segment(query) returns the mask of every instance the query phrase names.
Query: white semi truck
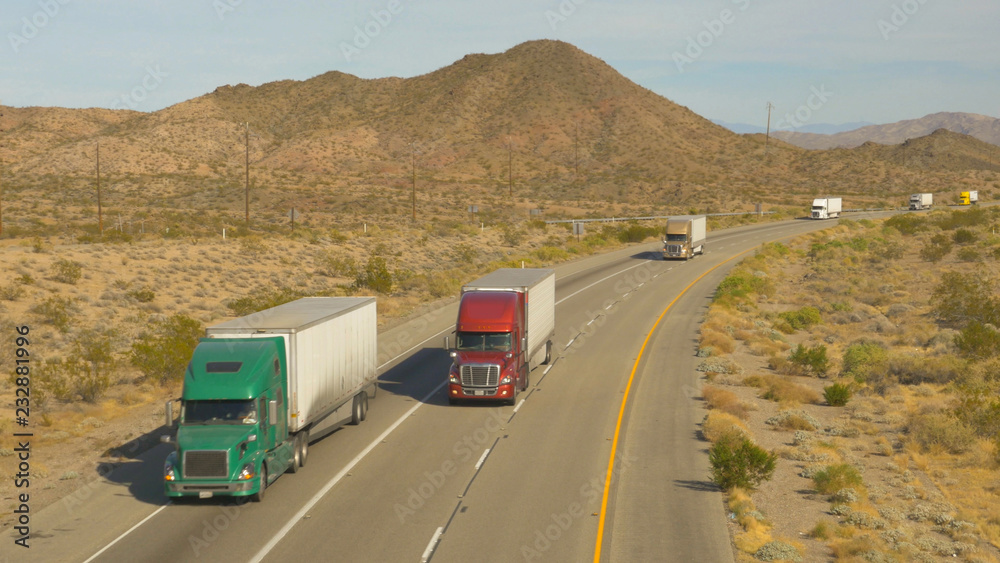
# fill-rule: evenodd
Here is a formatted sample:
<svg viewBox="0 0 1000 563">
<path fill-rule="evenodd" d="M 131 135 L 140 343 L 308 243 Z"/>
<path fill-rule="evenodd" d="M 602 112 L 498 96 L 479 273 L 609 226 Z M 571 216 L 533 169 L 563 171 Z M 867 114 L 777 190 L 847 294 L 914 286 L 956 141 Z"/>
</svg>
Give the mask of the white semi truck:
<svg viewBox="0 0 1000 563">
<path fill-rule="evenodd" d="M 930 209 L 933 204 L 933 193 L 915 193 L 910 196 L 909 201 L 909 210 L 923 210 Z"/>
<path fill-rule="evenodd" d="M 838 218 L 842 210 L 842 198 L 838 197 L 827 197 L 825 198 L 818 198 L 813 200 L 811 211 L 811 219 L 833 219 Z"/>
</svg>

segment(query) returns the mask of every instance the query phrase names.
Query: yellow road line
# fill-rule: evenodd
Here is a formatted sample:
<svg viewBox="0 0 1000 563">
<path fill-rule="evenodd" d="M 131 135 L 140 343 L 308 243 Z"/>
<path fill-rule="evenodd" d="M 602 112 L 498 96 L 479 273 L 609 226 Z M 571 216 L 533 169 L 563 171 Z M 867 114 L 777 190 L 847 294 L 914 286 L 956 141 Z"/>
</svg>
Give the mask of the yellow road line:
<svg viewBox="0 0 1000 563">
<path fill-rule="evenodd" d="M 697 283 L 710 273 L 731 261 L 757 248 L 752 248 L 731 257 L 706 271 L 684 288 L 667 306 L 662 312 L 647 335 L 641 347 L 630 374 L 619 412 L 612 442 L 611 451 L 602 498 L 594 556 L 594 563 L 600 563 L 603 536 L 607 511 L 607 506 L 618 442 L 622 423 L 633 380 L 646 347 L 661 321 L 674 304 Z"/>
</svg>

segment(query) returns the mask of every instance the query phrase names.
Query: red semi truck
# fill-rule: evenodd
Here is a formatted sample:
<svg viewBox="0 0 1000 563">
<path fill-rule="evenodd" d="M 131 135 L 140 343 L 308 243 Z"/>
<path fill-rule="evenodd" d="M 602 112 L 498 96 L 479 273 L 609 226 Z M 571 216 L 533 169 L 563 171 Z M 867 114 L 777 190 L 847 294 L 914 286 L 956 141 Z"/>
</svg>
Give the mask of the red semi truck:
<svg viewBox="0 0 1000 563">
<path fill-rule="evenodd" d="M 554 332 L 555 300 L 555 273 L 548 269 L 501 269 L 463 286 L 455 333 L 455 346 L 450 353 L 453 360 L 449 375 L 448 399 L 451 404 L 464 400 L 502 400 L 514 405 L 519 391 L 527 390 L 530 370 L 540 364 L 550 362 Z"/>
</svg>

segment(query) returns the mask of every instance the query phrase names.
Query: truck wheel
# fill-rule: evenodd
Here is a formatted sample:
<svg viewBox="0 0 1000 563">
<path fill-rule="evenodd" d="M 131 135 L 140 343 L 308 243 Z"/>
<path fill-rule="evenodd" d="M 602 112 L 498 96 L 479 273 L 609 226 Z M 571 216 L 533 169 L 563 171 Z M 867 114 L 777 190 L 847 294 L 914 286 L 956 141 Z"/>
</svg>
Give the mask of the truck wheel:
<svg viewBox="0 0 1000 563">
<path fill-rule="evenodd" d="M 368 396 L 366 392 L 362 392 L 362 397 L 361 402 L 362 406 L 361 413 L 361 421 L 365 421 L 367 417 L 368 405 Z"/>
<path fill-rule="evenodd" d="M 521 390 L 522 391 L 526 391 L 529 385 L 530 379 L 530 372 L 526 372 Z"/>
<path fill-rule="evenodd" d="M 362 396 L 359 394 L 354 396 L 352 408 L 352 418 L 350 424 L 355 425 L 359 425 L 362 420 L 362 413 L 361 411 L 362 407 L 360 397 Z"/>
<path fill-rule="evenodd" d="M 267 485 L 267 472 L 266 465 L 262 464 L 260 473 L 260 477 L 259 488 L 258 492 L 253 494 L 251 498 L 253 502 L 261 502 L 264 498 Z"/>
<path fill-rule="evenodd" d="M 288 473 L 296 473 L 301 465 L 301 434 L 296 434 L 293 439 L 293 456 L 290 464 L 288 468 Z"/>
<path fill-rule="evenodd" d="M 300 447 L 300 452 L 299 459 L 300 467 L 304 467 L 307 461 L 309 448 L 309 430 L 307 429 L 300 432 L 298 436 L 301 436 Z"/>
</svg>

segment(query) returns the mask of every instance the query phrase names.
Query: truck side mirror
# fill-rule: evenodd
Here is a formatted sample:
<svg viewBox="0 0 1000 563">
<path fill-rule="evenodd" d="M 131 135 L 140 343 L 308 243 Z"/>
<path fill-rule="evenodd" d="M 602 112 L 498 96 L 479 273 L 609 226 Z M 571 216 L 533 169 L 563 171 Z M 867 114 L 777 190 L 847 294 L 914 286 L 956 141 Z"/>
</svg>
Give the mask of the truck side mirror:
<svg viewBox="0 0 1000 563">
<path fill-rule="evenodd" d="M 276 424 L 278 419 L 277 402 L 276 400 L 270 400 L 268 403 L 268 417 L 271 424 Z"/>
</svg>

